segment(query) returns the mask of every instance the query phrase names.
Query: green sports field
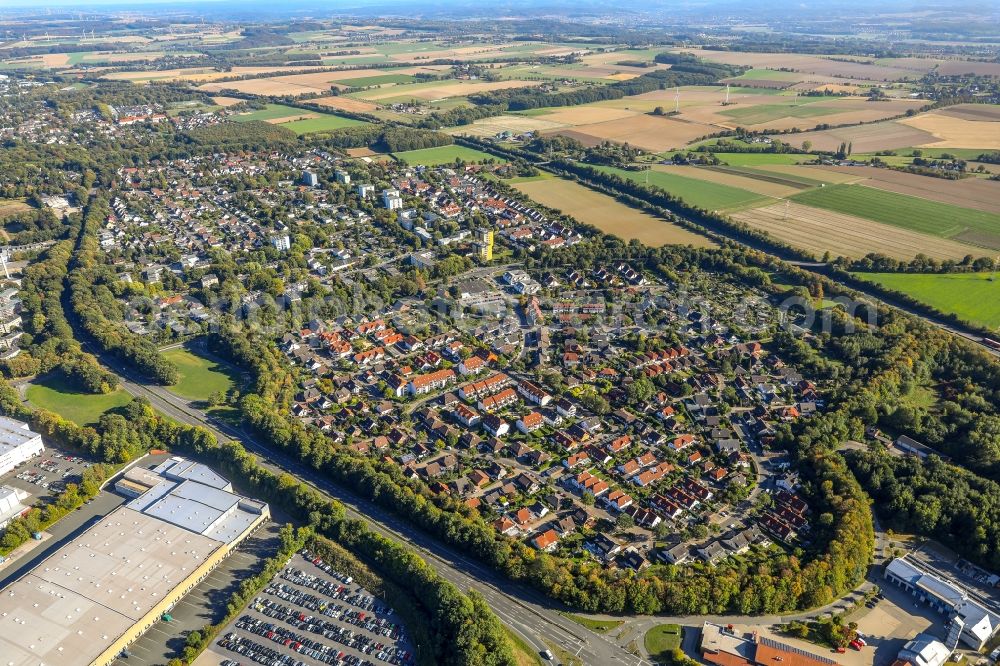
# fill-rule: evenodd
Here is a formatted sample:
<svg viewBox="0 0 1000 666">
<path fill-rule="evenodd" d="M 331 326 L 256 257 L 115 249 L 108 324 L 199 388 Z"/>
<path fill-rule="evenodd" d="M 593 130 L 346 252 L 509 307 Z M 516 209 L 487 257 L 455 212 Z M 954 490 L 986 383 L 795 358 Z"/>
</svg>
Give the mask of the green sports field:
<svg viewBox="0 0 1000 666">
<path fill-rule="evenodd" d="M 226 393 L 235 385 L 236 377 L 225 367 L 213 361 L 197 355 L 184 348 L 176 348 L 162 352 L 163 356 L 178 368 L 180 378 L 177 384 L 169 387 L 171 391 L 182 397 L 192 400 L 207 400 L 212 394 L 221 392 Z"/>
<path fill-rule="evenodd" d="M 772 203 L 776 200 L 769 197 L 738 188 L 653 170 L 639 171 L 631 171 L 610 167 L 601 166 L 596 168 L 607 173 L 611 173 L 635 182 L 660 187 L 690 205 L 710 210 L 731 210 Z"/>
<path fill-rule="evenodd" d="M 1000 215 L 951 205 L 853 184 L 830 186 L 809 190 L 791 197 L 796 202 L 807 205 L 852 215 L 928 234 L 994 249 L 1000 249 Z"/>
<path fill-rule="evenodd" d="M 88 394 L 79 392 L 68 384 L 61 377 L 49 376 L 37 380 L 26 388 L 26 397 L 33 406 L 53 412 L 79 425 L 87 425 L 96 424 L 105 412 L 124 406 L 132 400 L 132 396 L 120 389 L 108 394 Z"/>
<path fill-rule="evenodd" d="M 907 294 L 944 312 L 952 313 L 969 322 L 995 329 L 1000 328 L 1000 278 L 990 281 L 994 273 L 956 274 L 855 273 L 857 277 L 874 282 Z"/>
<path fill-rule="evenodd" d="M 404 160 L 407 164 L 414 165 L 433 166 L 452 163 L 458 158 L 468 162 L 477 162 L 492 158 L 500 163 L 502 159 L 483 152 L 458 145 L 447 145 L 432 148 L 394 153 L 394 157 Z"/>
</svg>

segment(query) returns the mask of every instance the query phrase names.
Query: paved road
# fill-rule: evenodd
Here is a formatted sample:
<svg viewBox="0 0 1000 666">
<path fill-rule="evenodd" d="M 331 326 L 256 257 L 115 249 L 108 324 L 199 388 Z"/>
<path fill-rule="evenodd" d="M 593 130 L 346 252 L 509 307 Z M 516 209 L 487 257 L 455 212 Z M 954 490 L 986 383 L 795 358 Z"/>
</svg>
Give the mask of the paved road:
<svg viewBox="0 0 1000 666">
<path fill-rule="evenodd" d="M 609 639 L 592 633 L 559 613 L 553 602 L 529 587 L 514 583 L 486 566 L 455 551 L 390 513 L 333 484 L 310 468 L 266 446 L 253 435 L 221 420 L 209 417 L 163 387 L 148 384 L 117 359 L 91 348 L 92 352 L 121 377 L 123 388 L 130 394 L 148 399 L 154 408 L 177 421 L 207 428 L 222 441 L 237 439 L 250 451 L 257 455 L 261 465 L 278 472 L 288 472 L 344 504 L 348 517 L 364 521 L 374 531 L 414 547 L 441 576 L 463 590 L 474 589 L 482 593 L 498 617 L 539 651 L 556 646 L 577 657 L 585 664 L 622 664 L 644 666 L 648 662 L 626 651 Z"/>
</svg>

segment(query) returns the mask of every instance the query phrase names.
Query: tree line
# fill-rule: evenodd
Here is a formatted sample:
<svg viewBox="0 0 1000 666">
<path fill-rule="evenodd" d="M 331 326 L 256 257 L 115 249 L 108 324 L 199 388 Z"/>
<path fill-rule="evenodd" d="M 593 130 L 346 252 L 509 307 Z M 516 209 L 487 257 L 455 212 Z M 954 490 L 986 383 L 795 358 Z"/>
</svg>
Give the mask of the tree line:
<svg viewBox="0 0 1000 666">
<path fill-rule="evenodd" d="M 153 342 L 148 338 L 130 333 L 124 326 L 122 307 L 108 286 L 117 280 L 112 268 L 103 264 L 96 236 L 97 230 L 109 213 L 108 201 L 101 196 L 92 200 L 86 208 L 81 233 L 68 277 L 72 312 L 82 329 L 104 350 L 120 358 L 157 383 L 164 385 L 176 384 L 179 377 L 176 367 L 162 356 Z"/>
</svg>

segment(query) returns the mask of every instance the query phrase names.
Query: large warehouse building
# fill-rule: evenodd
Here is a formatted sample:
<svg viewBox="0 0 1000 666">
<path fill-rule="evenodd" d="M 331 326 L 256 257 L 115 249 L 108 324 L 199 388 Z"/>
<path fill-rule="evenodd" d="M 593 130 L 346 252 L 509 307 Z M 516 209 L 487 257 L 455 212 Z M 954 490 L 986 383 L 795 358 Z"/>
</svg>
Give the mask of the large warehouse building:
<svg viewBox="0 0 1000 666">
<path fill-rule="evenodd" d="M 28 424 L 0 415 L 0 475 L 6 474 L 19 465 L 33 457 L 41 454 L 45 449 L 40 435 L 30 430 Z"/>
<path fill-rule="evenodd" d="M 270 516 L 267 504 L 235 495 L 227 481 L 205 466 L 174 457 L 153 470 L 133 470 L 127 475 L 133 499 L 57 550 L 27 574 L 0 591 L 0 666 L 106 666 L 156 622 Z"/>
</svg>

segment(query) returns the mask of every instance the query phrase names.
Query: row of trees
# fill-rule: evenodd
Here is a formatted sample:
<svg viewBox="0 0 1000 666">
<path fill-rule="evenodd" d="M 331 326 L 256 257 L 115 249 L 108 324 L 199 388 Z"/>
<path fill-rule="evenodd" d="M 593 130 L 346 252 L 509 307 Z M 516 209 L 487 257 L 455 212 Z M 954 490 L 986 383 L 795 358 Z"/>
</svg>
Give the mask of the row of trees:
<svg viewBox="0 0 1000 666">
<path fill-rule="evenodd" d="M 176 383 L 179 376 L 175 367 L 159 353 L 154 343 L 147 338 L 129 333 L 122 324 L 123 316 L 121 306 L 107 285 L 116 283 L 116 277 L 109 267 L 103 265 L 99 252 L 96 232 L 110 211 L 105 198 L 95 198 L 88 205 L 83 222 L 83 227 L 69 277 L 72 311 L 83 330 L 105 350 L 119 357 L 159 384 L 168 385 Z"/>
<path fill-rule="evenodd" d="M 3 361 L 3 369 L 8 376 L 28 376 L 58 370 L 72 386 L 85 393 L 109 393 L 118 387 L 118 377 L 102 369 L 93 356 L 82 351 L 80 344 L 75 340 L 62 306 L 62 296 L 73 245 L 72 241 L 66 240 L 51 246 L 40 259 L 25 268 L 19 293 L 24 314 L 22 324 L 25 333 L 22 337 L 22 350 L 28 352 Z M 78 229 L 80 225 L 74 224 L 71 229 Z"/>
</svg>

